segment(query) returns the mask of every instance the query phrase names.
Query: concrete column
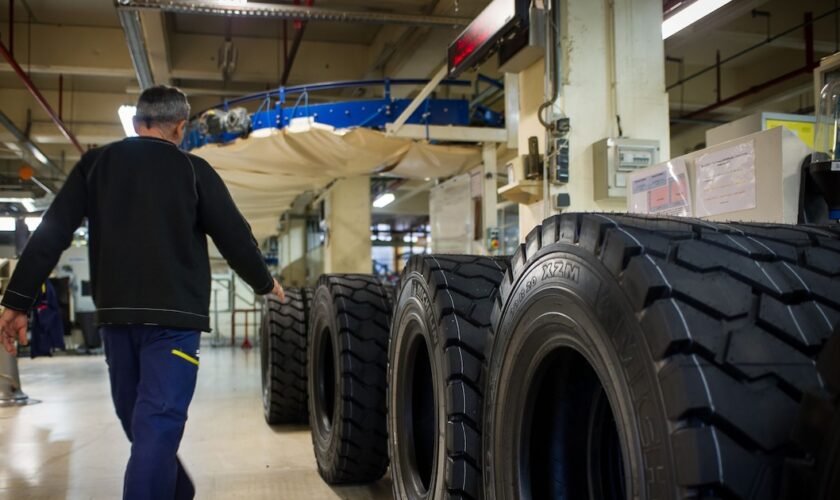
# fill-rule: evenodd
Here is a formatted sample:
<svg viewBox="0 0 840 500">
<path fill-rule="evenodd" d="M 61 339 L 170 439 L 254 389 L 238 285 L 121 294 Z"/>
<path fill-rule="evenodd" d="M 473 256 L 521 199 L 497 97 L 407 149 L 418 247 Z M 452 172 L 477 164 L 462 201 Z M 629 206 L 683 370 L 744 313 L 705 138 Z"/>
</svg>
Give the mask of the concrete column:
<svg viewBox="0 0 840 500">
<path fill-rule="evenodd" d="M 371 223 L 371 194 L 369 177 L 355 177 L 336 181 L 325 196 L 325 214 L 327 230 L 327 237 L 324 249 L 324 273 L 359 273 L 368 274 L 372 273 L 372 251 L 370 227 Z"/>
<path fill-rule="evenodd" d="M 626 211 L 625 200 L 595 201 L 592 144 L 602 139 L 619 136 L 615 115 L 620 115 L 624 137 L 660 140 L 660 160 L 670 159 L 668 99 L 665 89 L 664 46 L 661 38 L 662 0 L 555 0 L 560 7 L 560 53 L 562 57 L 562 84 L 559 98 L 554 109 L 555 116 L 570 117 L 570 183 L 551 187 L 550 194 L 569 193 L 571 197 L 570 211 Z M 527 150 L 527 139 L 532 136 L 538 136 L 541 152 L 545 152 L 545 131 L 537 119 L 537 109 L 546 99 L 544 89 L 546 78 L 544 60 L 520 73 L 520 120 L 519 149 L 522 154 Z M 548 199 L 533 205 L 520 207 L 520 233 L 523 238 L 532 227 L 554 211 Z"/>
<path fill-rule="evenodd" d="M 306 244 L 306 223 L 305 214 L 289 214 L 285 230 L 280 237 L 280 242 L 282 270 L 281 274 L 286 285 L 298 287 L 306 285 L 307 277 Z"/>
</svg>

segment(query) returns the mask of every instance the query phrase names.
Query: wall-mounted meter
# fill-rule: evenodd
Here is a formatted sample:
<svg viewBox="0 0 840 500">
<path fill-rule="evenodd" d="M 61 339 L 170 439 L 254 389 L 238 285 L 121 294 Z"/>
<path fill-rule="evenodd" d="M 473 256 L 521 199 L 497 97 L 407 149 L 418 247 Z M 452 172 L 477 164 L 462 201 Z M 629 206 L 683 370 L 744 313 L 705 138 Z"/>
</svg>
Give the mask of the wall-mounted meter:
<svg viewBox="0 0 840 500">
<path fill-rule="evenodd" d="M 607 138 L 593 144 L 595 195 L 595 199 L 599 200 L 611 198 L 625 198 L 629 174 L 639 169 L 648 167 L 659 163 L 659 141 L 623 138 Z"/>
</svg>

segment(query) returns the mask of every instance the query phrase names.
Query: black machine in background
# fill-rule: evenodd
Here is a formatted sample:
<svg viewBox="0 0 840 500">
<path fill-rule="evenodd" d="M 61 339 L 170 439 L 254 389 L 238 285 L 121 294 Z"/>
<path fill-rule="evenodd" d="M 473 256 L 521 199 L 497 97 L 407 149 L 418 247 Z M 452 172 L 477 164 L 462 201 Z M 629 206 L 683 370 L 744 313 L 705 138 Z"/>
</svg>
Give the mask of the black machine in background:
<svg viewBox="0 0 840 500">
<path fill-rule="evenodd" d="M 71 302 L 72 291 L 70 287 L 70 279 L 67 277 L 63 277 L 59 278 L 49 278 L 52 284 L 56 293 L 57 298 L 65 335 L 70 335 L 73 325 L 71 321 Z"/>
<path fill-rule="evenodd" d="M 799 214 L 798 223 L 825 224 L 840 220 L 840 162 L 836 161 L 819 159 L 819 154 L 806 156 L 802 163 L 799 202 Z"/>
<path fill-rule="evenodd" d="M 840 133 L 840 78 L 828 82 L 821 90 L 817 107 L 814 146 L 814 153 L 804 159 L 801 166 L 801 175 L 798 223 L 824 224 L 834 221 L 840 221 Z"/>
</svg>

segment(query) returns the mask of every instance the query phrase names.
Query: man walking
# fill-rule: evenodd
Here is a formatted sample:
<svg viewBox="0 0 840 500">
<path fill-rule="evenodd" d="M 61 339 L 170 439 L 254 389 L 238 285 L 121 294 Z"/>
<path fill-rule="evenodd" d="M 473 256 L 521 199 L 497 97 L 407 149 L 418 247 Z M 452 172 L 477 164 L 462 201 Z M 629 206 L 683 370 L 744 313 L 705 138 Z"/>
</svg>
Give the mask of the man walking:
<svg viewBox="0 0 840 500">
<path fill-rule="evenodd" d="M 176 455 L 182 437 L 198 369 L 200 331 L 209 331 L 210 272 L 206 236 L 210 236 L 231 267 L 259 294 L 274 293 L 283 300 L 283 288 L 270 276 L 247 222 L 242 218 L 219 175 L 205 161 L 178 149 L 191 110 L 184 94 L 174 87 L 158 86 L 141 93 L 133 126 L 139 135 L 86 152 L 68 177 L 24 251 L 1 303 L 6 308 L 0 316 L 0 335 L 8 352 L 15 352 L 14 337 L 25 343 L 28 313 L 39 290 L 85 217 L 88 221 L 91 283 L 109 371 L 112 396 L 118 416 L 132 445 L 124 483 L 124 499 L 192 499 L 196 491 Z"/>
</svg>

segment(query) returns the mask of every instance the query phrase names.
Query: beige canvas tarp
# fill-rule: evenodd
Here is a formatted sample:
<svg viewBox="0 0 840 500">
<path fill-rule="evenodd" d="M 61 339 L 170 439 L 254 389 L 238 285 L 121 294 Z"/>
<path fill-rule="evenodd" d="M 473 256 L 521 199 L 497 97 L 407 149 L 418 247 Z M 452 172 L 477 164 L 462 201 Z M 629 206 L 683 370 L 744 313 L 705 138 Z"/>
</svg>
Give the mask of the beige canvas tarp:
<svg viewBox="0 0 840 500">
<path fill-rule="evenodd" d="M 288 207 L 294 198 L 305 191 L 321 189 L 333 179 L 386 172 L 390 175 L 412 179 L 434 178 L 455 175 L 480 163 L 480 150 L 473 146 L 443 146 L 385 136 L 382 132 L 360 128 L 344 131 L 336 131 L 312 128 L 304 132 L 272 131 L 270 136 L 239 139 L 227 145 L 206 145 L 191 152 L 208 161 L 223 178 L 242 213 L 252 226 L 257 237 L 261 239 L 275 232 L 279 215 Z"/>
</svg>

